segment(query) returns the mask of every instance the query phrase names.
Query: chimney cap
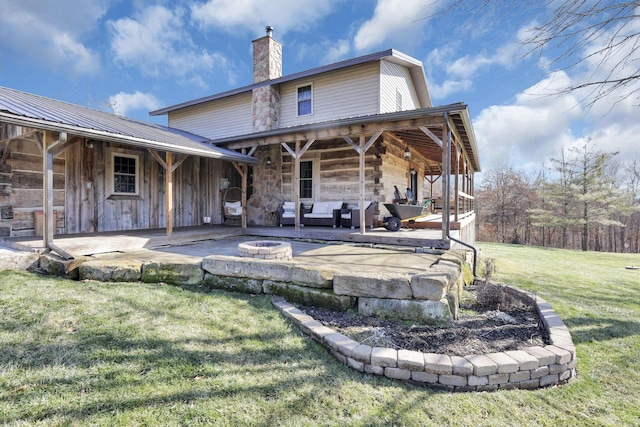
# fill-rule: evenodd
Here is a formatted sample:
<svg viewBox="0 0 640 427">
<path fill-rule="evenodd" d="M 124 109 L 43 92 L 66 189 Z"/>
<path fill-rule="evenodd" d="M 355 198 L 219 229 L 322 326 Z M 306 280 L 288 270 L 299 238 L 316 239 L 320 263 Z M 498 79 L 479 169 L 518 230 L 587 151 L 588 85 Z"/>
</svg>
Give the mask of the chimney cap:
<svg viewBox="0 0 640 427">
<path fill-rule="evenodd" d="M 266 32 L 267 36 L 271 37 L 273 33 L 273 27 L 270 26 L 266 26 Z"/>
</svg>

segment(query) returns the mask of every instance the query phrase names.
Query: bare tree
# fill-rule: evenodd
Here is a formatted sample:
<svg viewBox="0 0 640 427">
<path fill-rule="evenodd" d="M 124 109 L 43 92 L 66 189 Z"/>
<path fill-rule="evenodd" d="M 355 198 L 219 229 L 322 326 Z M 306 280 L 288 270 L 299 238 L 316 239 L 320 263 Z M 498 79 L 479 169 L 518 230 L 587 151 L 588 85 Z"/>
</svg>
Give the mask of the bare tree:
<svg viewBox="0 0 640 427">
<path fill-rule="evenodd" d="M 480 2 L 470 2 L 463 0 L 454 0 L 438 14 L 471 13 L 470 21 L 480 21 L 484 25 L 492 22 L 496 25 L 503 25 L 508 14 L 516 13 L 541 23 L 532 27 L 523 42 L 529 48 L 527 54 L 536 52 L 542 55 L 551 55 L 548 70 L 589 69 L 589 73 L 581 73 L 584 78 L 561 90 L 561 93 L 578 92 L 580 97 L 590 105 L 615 91 L 620 100 L 631 97 L 640 102 L 640 26 L 638 22 L 640 7 L 640 0 L 627 1 L 579 0 L 546 0 L 542 1 L 516 0 L 484 0 Z M 433 0 L 437 4 L 443 0 Z"/>
</svg>

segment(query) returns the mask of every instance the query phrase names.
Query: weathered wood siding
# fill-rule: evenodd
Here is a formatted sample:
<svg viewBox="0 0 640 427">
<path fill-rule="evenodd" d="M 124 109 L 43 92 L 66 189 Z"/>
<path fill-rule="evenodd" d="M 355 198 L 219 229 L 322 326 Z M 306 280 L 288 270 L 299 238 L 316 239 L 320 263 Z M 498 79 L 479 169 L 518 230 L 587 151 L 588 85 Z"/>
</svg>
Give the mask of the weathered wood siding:
<svg viewBox="0 0 640 427">
<path fill-rule="evenodd" d="M 342 200 L 351 205 L 358 205 L 360 192 L 359 181 L 358 155 L 351 147 L 341 140 L 315 142 L 300 160 L 314 160 L 314 196 L 312 200 L 300 199 L 306 206 L 316 201 Z M 365 163 L 365 199 L 379 202 L 379 219 L 389 214 L 382 204 L 394 202 L 394 186 L 397 186 L 402 195 L 411 184 L 411 168 L 415 169 L 418 176 L 424 176 L 424 159 L 413 158 L 409 160 L 404 158 L 404 146 L 384 135 L 366 152 Z M 282 150 L 282 192 L 285 200 L 294 200 L 293 175 L 293 161 L 288 152 Z M 416 197 L 421 201 L 427 194 L 423 180 L 419 179 Z"/>
<path fill-rule="evenodd" d="M 6 236 L 31 236 L 36 234 L 36 217 L 43 208 L 43 158 L 39 147 L 33 138 L 23 138 L 19 136 L 29 133 L 32 129 L 3 124 L 0 139 L 5 141 L 0 147 L 4 161 L 0 163 L 0 204 L 3 214 L 1 219 Z M 56 233 L 64 232 L 64 217 L 65 155 L 64 153 L 54 159 L 53 166 L 53 203 L 57 218 Z"/>
<path fill-rule="evenodd" d="M 225 98 L 200 104 L 175 111 L 169 113 L 168 122 L 169 126 L 213 139 L 252 133 L 252 93 L 248 92 Z"/>
<path fill-rule="evenodd" d="M 92 141 L 89 145 L 84 138 L 70 136 L 70 145 L 53 163 L 54 210 L 56 218 L 56 233 L 61 234 L 155 228 L 166 227 L 165 171 L 147 150 L 99 141 Z M 33 130 L 4 124 L 0 130 L 0 176 L 0 234 L 7 236 L 28 236 L 39 235 L 41 231 L 36 228 L 37 218 L 42 221 L 43 199 L 43 164 L 42 155 L 34 137 L 20 137 Z M 234 184 L 238 181 L 231 164 L 219 160 L 196 157 L 188 157 L 174 172 L 174 226 L 202 225 L 202 216 L 210 216 L 215 225 L 223 222 L 221 202 L 220 176 L 231 177 Z M 111 156 L 113 152 L 138 156 L 140 164 L 139 194 L 134 196 L 111 195 L 112 177 Z"/>
<path fill-rule="evenodd" d="M 67 170 L 67 217 L 66 226 L 69 233 L 157 228 L 162 228 L 166 226 L 165 170 L 147 150 L 139 150 L 103 142 L 96 142 L 93 148 L 87 148 L 86 144 L 77 144 L 67 151 L 69 160 Z M 202 216 L 211 216 L 214 224 L 223 223 L 219 183 L 222 161 L 190 156 L 174 172 L 174 226 L 178 227 L 202 224 Z M 110 188 L 110 157 L 112 152 L 139 155 L 141 176 L 139 196 L 112 195 Z"/>
<path fill-rule="evenodd" d="M 313 159 L 316 163 L 313 176 L 314 189 L 314 200 L 302 200 L 306 204 L 310 204 L 315 201 L 341 200 L 355 206 L 359 203 L 360 188 L 359 177 L 358 156 L 354 149 L 341 140 L 315 142 L 300 160 L 304 161 Z M 378 183 L 380 175 L 380 160 L 377 156 L 378 147 L 374 144 L 367 152 L 365 158 L 365 200 L 380 201 L 380 189 Z M 285 200 L 294 200 L 294 189 L 292 183 L 293 160 L 287 152 L 282 151 L 282 190 Z"/>
<path fill-rule="evenodd" d="M 380 113 L 387 113 L 421 108 L 409 71 L 406 67 L 386 61 L 380 61 Z"/>
<path fill-rule="evenodd" d="M 285 127 L 328 120 L 374 114 L 378 113 L 379 103 L 379 63 L 370 63 L 318 75 L 308 79 L 302 79 L 282 84 L 280 89 L 281 97 L 281 111 L 280 126 Z M 297 116 L 297 86 L 313 84 L 313 115 Z"/>
</svg>

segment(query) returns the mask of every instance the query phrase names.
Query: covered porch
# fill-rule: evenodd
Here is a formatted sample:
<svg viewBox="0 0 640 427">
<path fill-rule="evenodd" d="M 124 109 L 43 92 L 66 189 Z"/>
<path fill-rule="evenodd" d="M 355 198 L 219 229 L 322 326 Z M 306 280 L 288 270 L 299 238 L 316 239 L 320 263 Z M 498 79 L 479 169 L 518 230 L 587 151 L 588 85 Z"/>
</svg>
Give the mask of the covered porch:
<svg viewBox="0 0 640 427">
<path fill-rule="evenodd" d="M 285 202 L 293 203 L 295 218 L 292 229 L 299 231 L 306 227 L 303 208 L 312 208 L 314 203 L 339 201 L 360 212 L 358 233 L 364 236 L 375 231 L 365 226 L 365 208 L 373 201 L 378 205 L 373 221 L 376 226 L 382 224 L 390 214 L 384 204 L 409 203 L 397 190 L 415 195 L 413 203 L 418 205 L 430 200 L 430 214 L 408 226 L 429 230 L 429 243 L 424 246 L 448 248 L 456 230 L 463 230 L 461 237 L 472 245 L 475 239 L 474 173 L 480 170 L 477 148 L 467 106 L 461 103 L 445 106 L 343 119 L 286 128 L 281 128 L 212 141 L 217 145 L 258 157 L 259 164 L 243 171 L 242 176 L 250 181 L 245 188 L 248 226 L 268 223 L 267 215 Z"/>
</svg>

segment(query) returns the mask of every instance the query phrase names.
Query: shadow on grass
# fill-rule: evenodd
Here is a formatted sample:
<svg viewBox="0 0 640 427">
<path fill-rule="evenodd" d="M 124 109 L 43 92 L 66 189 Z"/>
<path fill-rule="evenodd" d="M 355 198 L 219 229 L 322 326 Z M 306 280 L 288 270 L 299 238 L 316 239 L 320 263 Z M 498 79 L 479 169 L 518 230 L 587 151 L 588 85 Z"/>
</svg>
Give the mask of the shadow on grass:
<svg viewBox="0 0 640 427">
<path fill-rule="evenodd" d="M 177 413 L 170 424 L 182 421 L 181 412 L 196 411 L 211 420 L 216 411 L 233 409 L 234 401 L 252 404 L 251 412 L 262 414 L 252 420 L 272 417 L 275 424 L 287 413 L 311 417 L 321 415 L 323 400 L 334 416 L 341 411 L 329 391 L 350 382 L 391 385 L 391 380 L 353 372 L 336 361 L 321 346 L 291 327 L 271 305 L 269 297 L 211 291 L 198 287 L 164 287 L 169 296 L 158 295 L 150 302 L 134 295 L 128 296 L 128 287 L 147 286 L 139 292 L 154 292 L 153 285 L 60 282 L 63 289 L 52 298 L 62 302 L 69 294 L 78 295 L 83 304 L 74 303 L 73 309 L 54 314 L 64 319 L 76 316 L 78 324 L 70 331 L 46 322 L 51 313 L 47 293 L 32 290 L 17 311 L 25 310 L 28 304 L 38 307 L 37 316 L 43 321 L 30 323 L 11 316 L 0 319 L 0 331 L 5 338 L 0 361 L 13 375 L 1 384 L 0 406 L 8 409 L 0 418 L 2 423 L 60 423 L 92 422 L 128 413 L 135 417 L 151 417 L 157 413 Z M 171 308 L 182 305 L 207 305 L 209 297 L 218 317 L 200 316 L 200 312 Z M 92 301 L 106 301 L 96 307 L 92 307 Z M 27 335 L 27 340 L 17 332 L 21 329 Z M 244 409 L 236 402 L 237 411 Z"/>
<path fill-rule="evenodd" d="M 640 322 L 610 318 L 583 316 L 585 317 L 574 317 L 563 320 L 565 324 L 570 330 L 574 344 L 596 341 L 605 341 L 614 339 L 640 335 Z"/>
</svg>

